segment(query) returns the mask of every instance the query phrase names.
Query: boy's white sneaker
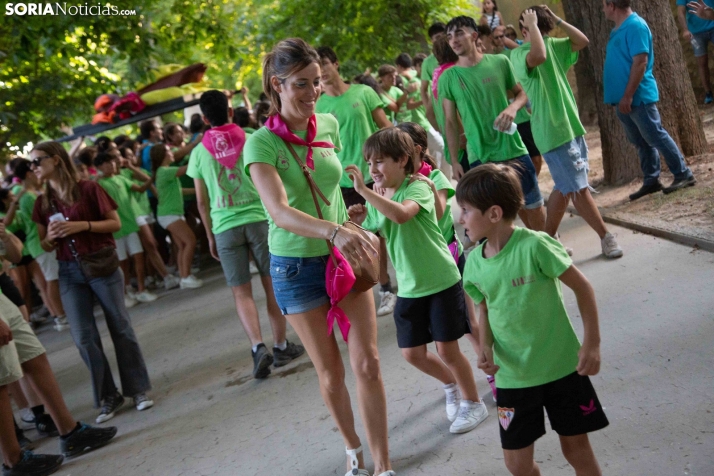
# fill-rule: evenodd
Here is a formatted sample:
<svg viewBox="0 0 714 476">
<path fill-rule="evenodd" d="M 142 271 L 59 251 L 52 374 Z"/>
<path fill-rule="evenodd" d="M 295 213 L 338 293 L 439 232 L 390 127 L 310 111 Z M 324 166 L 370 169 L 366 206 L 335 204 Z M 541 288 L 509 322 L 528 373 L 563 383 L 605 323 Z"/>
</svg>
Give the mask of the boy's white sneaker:
<svg viewBox="0 0 714 476">
<path fill-rule="evenodd" d="M 456 419 L 459 411 L 461 400 L 461 395 L 457 385 L 452 383 L 448 385 L 444 386 L 444 388 L 446 399 L 446 411 L 447 417 L 450 422 L 454 422 Z"/>
<path fill-rule="evenodd" d="M 392 292 L 386 291 L 379 291 L 380 299 L 380 304 L 377 311 L 377 315 L 381 316 L 389 314 L 393 312 L 396 304 L 397 298 Z"/>
<path fill-rule="evenodd" d="M 185 278 L 181 278 L 180 283 L 180 289 L 188 289 L 199 288 L 203 286 L 203 281 L 197 278 L 193 275 L 189 275 L 189 276 Z"/>
<path fill-rule="evenodd" d="M 163 278 L 164 286 L 166 290 L 175 289 L 173 288 L 179 287 L 180 283 L 180 279 L 175 276 L 171 274 L 168 274 L 167 276 Z"/>
<path fill-rule="evenodd" d="M 124 297 L 124 299 L 125 307 L 128 309 L 133 307 L 137 305 L 137 300 L 127 294 Z"/>
<path fill-rule="evenodd" d="M 449 431 L 453 434 L 459 434 L 466 433 L 476 428 L 479 424 L 485 420 L 488 415 L 488 410 L 482 400 L 480 402 L 476 403 L 466 400 L 462 400 L 457 418 L 452 424 Z"/>
<path fill-rule="evenodd" d="M 146 290 L 143 291 L 134 295 L 134 299 L 135 299 L 140 302 L 145 303 L 151 302 L 155 301 L 158 297 L 154 294 Z"/>
</svg>

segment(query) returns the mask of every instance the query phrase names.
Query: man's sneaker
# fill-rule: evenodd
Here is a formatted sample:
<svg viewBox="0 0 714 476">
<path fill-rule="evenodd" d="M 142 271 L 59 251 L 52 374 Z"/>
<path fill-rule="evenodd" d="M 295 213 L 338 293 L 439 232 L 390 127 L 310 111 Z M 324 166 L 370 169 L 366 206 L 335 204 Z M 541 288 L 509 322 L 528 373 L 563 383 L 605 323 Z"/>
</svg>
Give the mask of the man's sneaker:
<svg viewBox="0 0 714 476">
<path fill-rule="evenodd" d="M 78 427 L 67 437 L 60 437 L 60 450 L 63 456 L 69 458 L 84 452 L 88 452 L 106 445 L 117 434 L 117 427 L 98 428 L 87 425 L 80 422 Z"/>
<path fill-rule="evenodd" d="M 158 297 L 158 296 L 146 290 L 142 291 L 144 292 L 137 293 L 134 297 L 137 301 L 145 303 L 155 301 Z"/>
<path fill-rule="evenodd" d="M 189 275 L 189 276 L 185 278 L 181 278 L 180 283 L 180 289 L 188 289 L 199 288 L 203 286 L 203 281 L 197 278 L 193 275 Z"/>
<path fill-rule="evenodd" d="M 490 375 L 487 375 L 487 381 L 489 384 L 492 391 L 492 397 L 495 403 L 497 400 L 497 390 L 494 377 Z"/>
<path fill-rule="evenodd" d="M 32 441 L 25 436 L 24 431 L 16 427 L 15 430 L 16 438 L 19 445 L 22 450 L 32 450 L 34 446 Z"/>
<path fill-rule="evenodd" d="M 101 409 L 100 413 L 96 419 L 96 423 L 102 423 L 107 421 L 111 419 L 115 416 L 115 412 L 124 404 L 124 398 L 121 394 L 117 393 L 113 396 L 109 397 L 105 399 Z"/>
<path fill-rule="evenodd" d="M 125 294 L 133 298 L 135 298 L 137 291 L 132 285 L 126 285 L 125 288 Z"/>
<path fill-rule="evenodd" d="M 142 411 L 150 408 L 154 406 L 154 402 L 145 394 L 140 394 L 133 397 L 135 407 L 138 411 Z"/>
<path fill-rule="evenodd" d="M 59 435 L 59 432 L 52 418 L 49 414 L 44 413 L 35 418 L 35 426 L 38 432 L 43 436 L 55 437 Z"/>
<path fill-rule="evenodd" d="M 678 190 L 692 186 L 696 184 L 696 180 L 693 175 L 684 179 L 674 180 L 671 185 L 663 189 L 663 194 L 669 194 Z"/>
<path fill-rule="evenodd" d="M 271 373 L 270 366 L 273 362 L 273 356 L 269 352 L 266 346 L 261 343 L 258 346 L 255 352 L 252 351 L 252 355 L 254 363 L 253 377 L 257 379 L 262 379 L 267 377 Z"/>
<path fill-rule="evenodd" d="M 60 455 L 35 454 L 30 451 L 22 451 L 20 461 L 11 468 L 2 464 L 2 472 L 3 476 L 46 476 L 55 473 L 62 464 L 64 457 Z"/>
<path fill-rule="evenodd" d="M 713 96 L 712 92 L 707 92 L 705 97 L 704 104 L 707 105 L 712 103 L 713 101 L 714 103 L 714 94 Z"/>
<path fill-rule="evenodd" d="M 179 287 L 180 283 L 180 279 L 175 276 L 171 274 L 169 274 L 163 278 L 164 286 L 166 290 L 175 289 L 173 288 Z"/>
<path fill-rule="evenodd" d="M 633 201 L 643 197 L 649 194 L 655 193 L 663 190 L 663 186 L 659 180 L 653 184 L 647 185 L 643 185 L 639 190 L 634 193 L 629 195 L 629 200 Z"/>
<path fill-rule="evenodd" d="M 454 422 L 456 419 L 459 411 L 461 400 L 461 395 L 457 385 L 452 383 L 444 387 L 445 394 L 446 398 L 446 411 L 447 417 L 450 422 Z"/>
<path fill-rule="evenodd" d="M 53 327 L 56 331 L 60 332 L 70 328 L 66 317 L 67 316 L 58 316 L 53 319 L 54 323 Z"/>
<path fill-rule="evenodd" d="M 379 291 L 380 299 L 380 304 L 377 311 L 377 315 L 380 316 L 386 315 L 392 313 L 396 304 L 397 298 L 392 292 L 388 291 Z"/>
<path fill-rule="evenodd" d="M 614 235 L 611 233 L 609 231 L 601 241 L 602 253 L 608 258 L 618 258 L 623 256 L 623 250 L 619 246 Z"/>
<path fill-rule="evenodd" d="M 305 353 L 305 349 L 302 345 L 291 343 L 286 340 L 287 346 L 285 350 L 282 350 L 277 347 L 273 347 L 273 354 L 274 360 L 273 365 L 277 368 L 286 365 L 295 359 L 299 357 Z"/>
<path fill-rule="evenodd" d="M 39 313 L 34 313 L 30 314 L 30 320 L 31 324 L 34 324 L 38 326 L 47 322 L 47 317 L 42 317 L 44 316 L 39 315 Z"/>
<path fill-rule="evenodd" d="M 128 309 L 133 307 L 137 305 L 138 301 L 132 297 L 128 295 L 125 294 L 124 299 L 125 307 Z"/>
<path fill-rule="evenodd" d="M 473 401 L 462 400 L 457 418 L 452 424 L 449 431 L 453 434 L 459 434 L 468 432 L 476 428 L 481 422 L 485 420 L 488 415 L 488 411 L 482 400 L 477 403 L 471 402 Z"/>
</svg>

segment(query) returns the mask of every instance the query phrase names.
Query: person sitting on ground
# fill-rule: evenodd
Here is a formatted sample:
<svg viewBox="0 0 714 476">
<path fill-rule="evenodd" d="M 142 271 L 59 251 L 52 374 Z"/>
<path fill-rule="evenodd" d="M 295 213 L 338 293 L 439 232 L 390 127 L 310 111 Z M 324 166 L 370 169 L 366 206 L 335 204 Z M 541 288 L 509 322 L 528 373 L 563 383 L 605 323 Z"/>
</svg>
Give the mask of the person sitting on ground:
<svg viewBox="0 0 714 476">
<path fill-rule="evenodd" d="M 485 164 L 466 173 L 456 188 L 456 201 L 461 210 L 459 221 L 473 241 L 487 238 L 469 254 L 464 271 L 464 289 L 479 306 L 481 349 L 477 367 L 497 377 L 499 430 L 506 468 L 515 476 L 541 474 L 533 455 L 535 441 L 545 434 L 543 407 L 547 411 L 551 426 L 559 435 L 564 456 L 578 475 L 602 475 L 587 434 L 608 426 L 608 421 L 588 376 L 597 375 L 600 369 L 600 336 L 597 307 L 593 287 L 572 262 L 562 245 L 547 234 L 514 226 L 514 222 L 524 201 L 519 179 L 514 170 L 499 164 Z M 567 313 L 561 289 L 561 282 L 574 291 L 583 324 L 583 345 L 579 342 Z"/>
</svg>

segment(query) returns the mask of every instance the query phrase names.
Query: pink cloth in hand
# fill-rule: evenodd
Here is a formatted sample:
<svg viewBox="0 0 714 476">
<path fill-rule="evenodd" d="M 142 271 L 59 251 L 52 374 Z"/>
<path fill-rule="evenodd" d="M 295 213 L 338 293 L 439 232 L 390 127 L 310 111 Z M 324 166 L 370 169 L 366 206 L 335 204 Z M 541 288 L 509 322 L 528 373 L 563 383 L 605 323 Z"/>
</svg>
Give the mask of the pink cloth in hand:
<svg viewBox="0 0 714 476">
<path fill-rule="evenodd" d="M 326 284 L 327 292 L 330 297 L 331 306 L 327 313 L 328 335 L 332 333 L 335 321 L 336 321 L 341 331 L 344 341 L 348 342 L 348 335 L 351 325 L 348 317 L 344 311 L 337 305 L 343 298 L 349 294 L 356 280 L 355 276 L 350 264 L 335 246 L 333 249 L 336 265 L 332 258 L 328 258 L 326 269 Z"/>
</svg>

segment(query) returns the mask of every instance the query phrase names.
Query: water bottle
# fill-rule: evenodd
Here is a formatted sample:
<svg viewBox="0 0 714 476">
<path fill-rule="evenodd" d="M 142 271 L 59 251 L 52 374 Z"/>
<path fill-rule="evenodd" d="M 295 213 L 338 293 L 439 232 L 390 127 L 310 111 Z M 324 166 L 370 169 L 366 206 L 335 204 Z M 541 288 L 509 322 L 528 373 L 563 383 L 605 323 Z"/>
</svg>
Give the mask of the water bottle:
<svg viewBox="0 0 714 476">
<path fill-rule="evenodd" d="M 517 124 L 514 122 L 512 122 L 510 127 L 506 130 L 504 131 L 500 131 L 500 130 L 496 125 L 494 121 L 493 129 L 499 131 L 499 132 L 503 132 L 509 135 L 513 135 L 517 130 Z"/>
</svg>

